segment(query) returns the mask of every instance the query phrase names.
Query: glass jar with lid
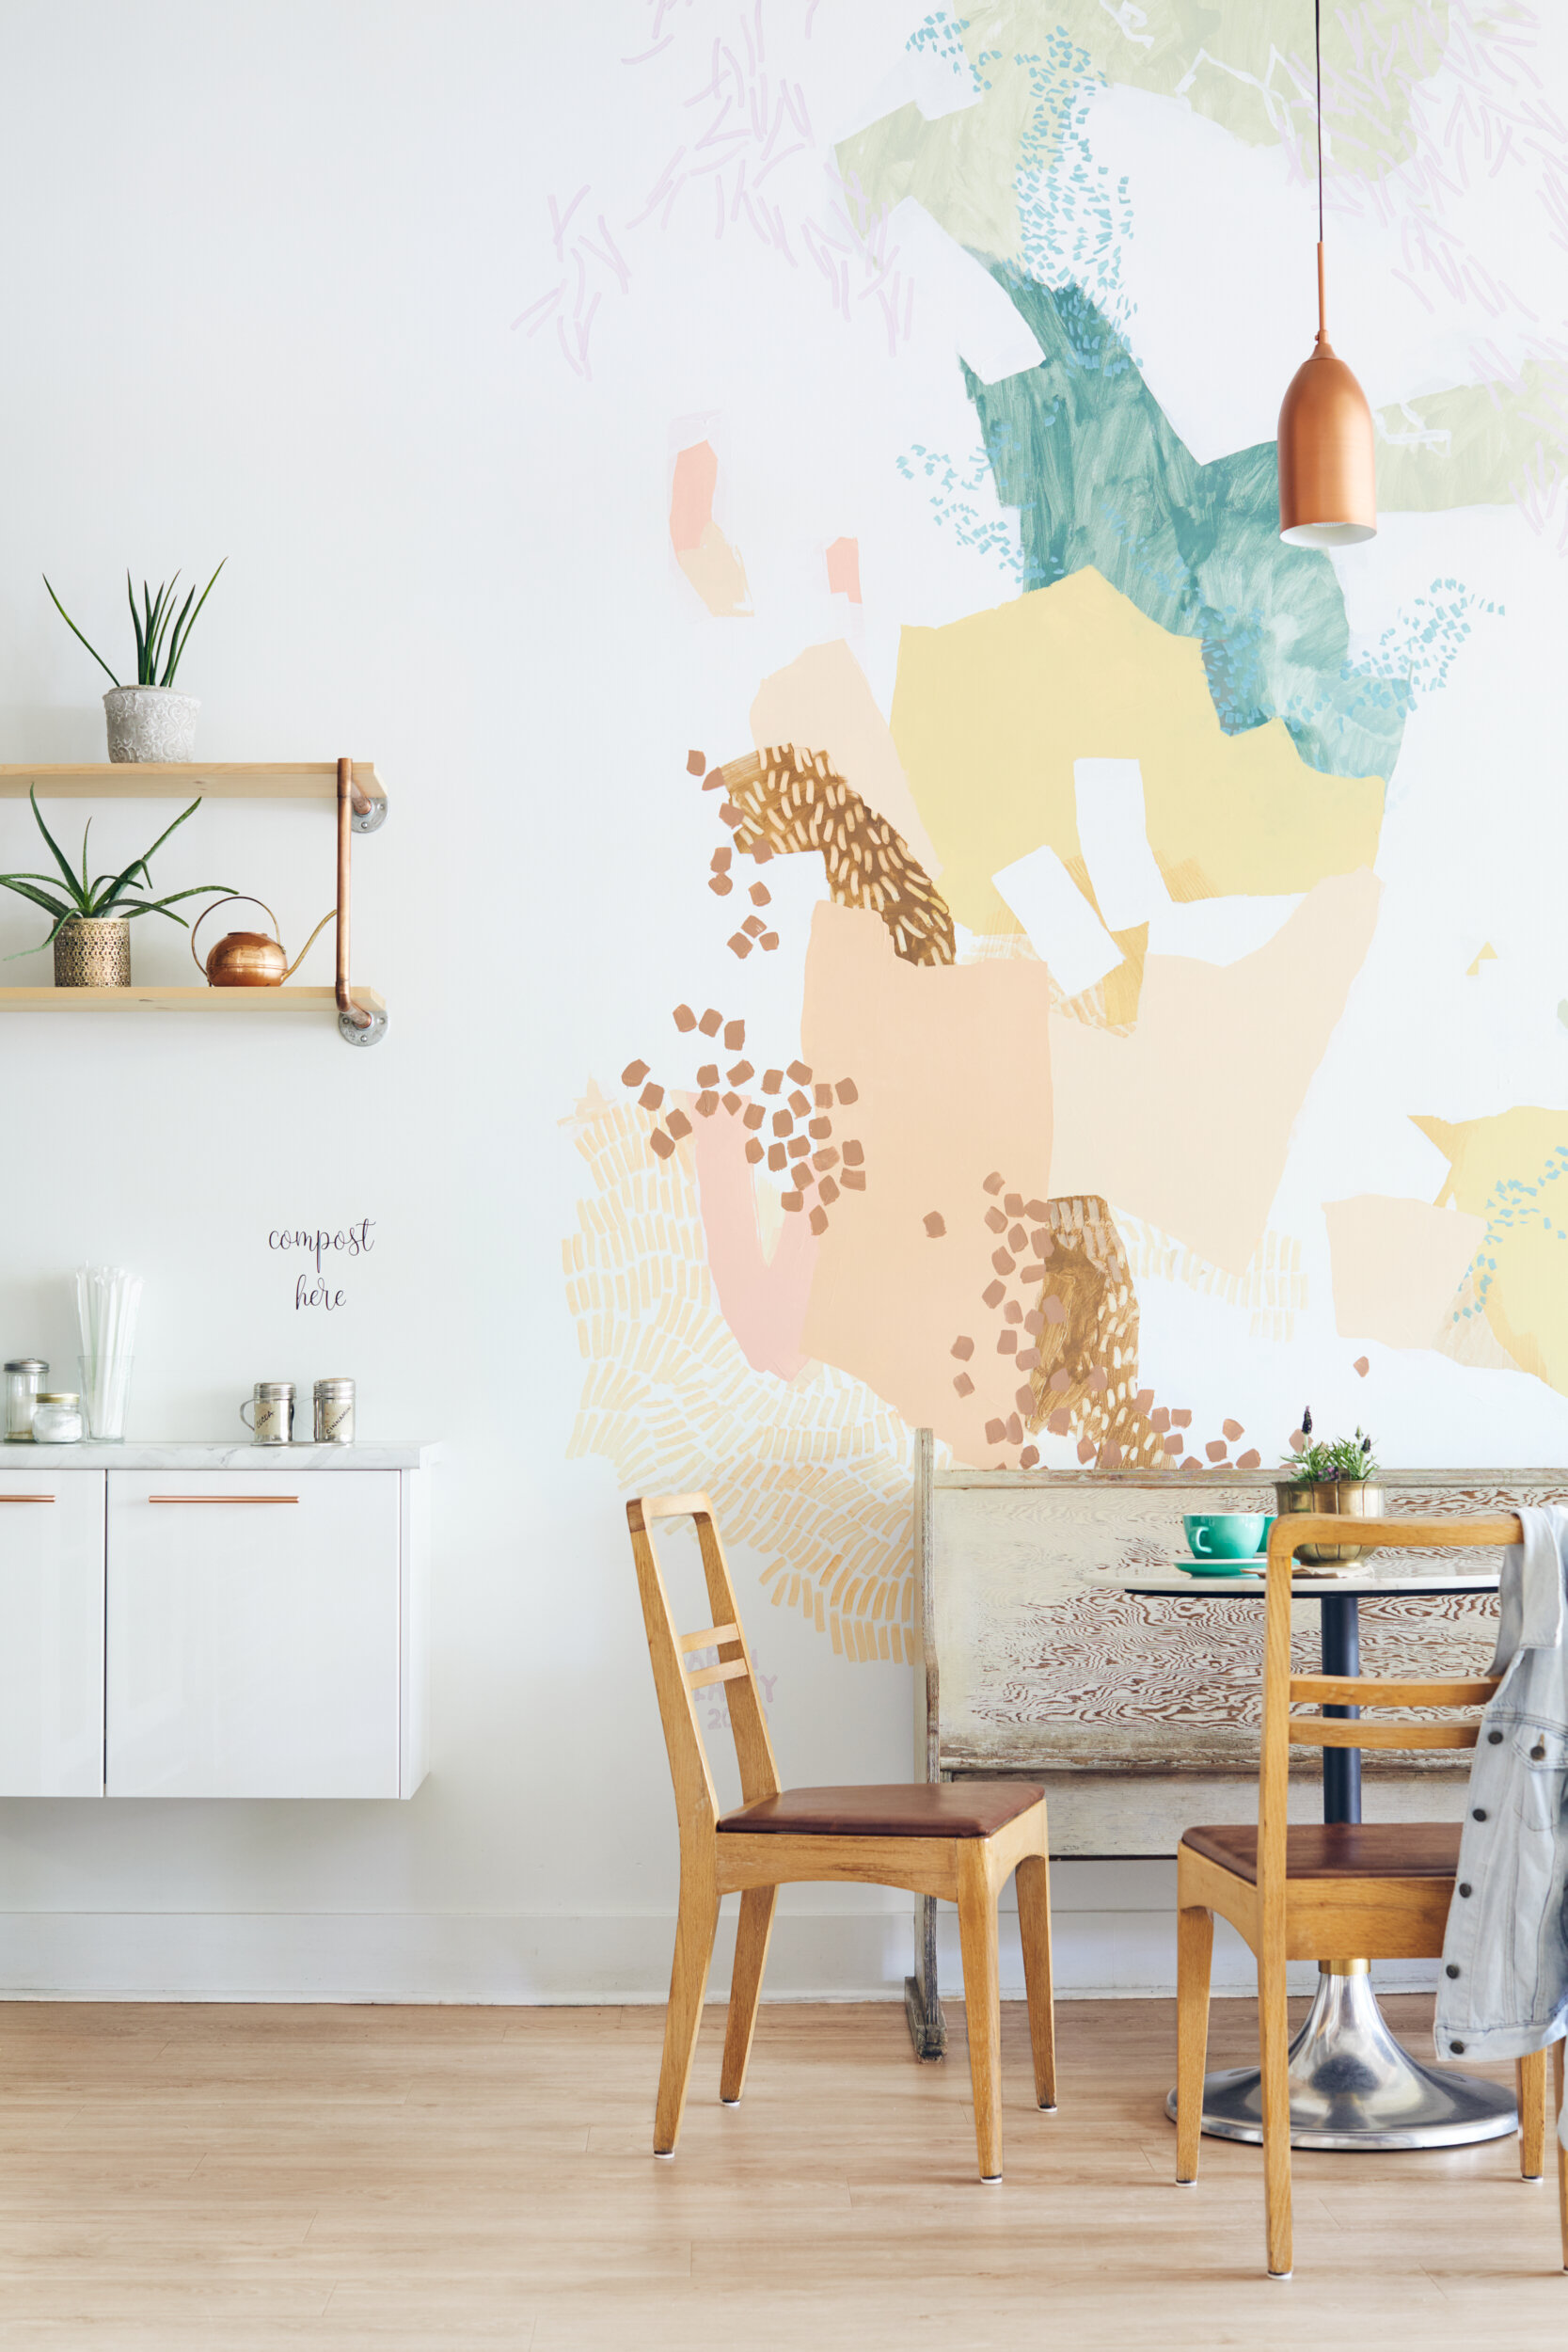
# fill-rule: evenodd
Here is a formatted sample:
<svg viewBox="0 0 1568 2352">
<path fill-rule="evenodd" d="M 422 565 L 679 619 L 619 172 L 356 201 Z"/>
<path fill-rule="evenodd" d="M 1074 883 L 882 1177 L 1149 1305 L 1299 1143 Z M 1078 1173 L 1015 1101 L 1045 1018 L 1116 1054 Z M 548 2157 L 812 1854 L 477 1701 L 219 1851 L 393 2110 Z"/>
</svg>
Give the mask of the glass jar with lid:
<svg viewBox="0 0 1568 2352">
<path fill-rule="evenodd" d="M 71 1392 L 40 1392 L 34 1410 L 32 1435 L 36 1443 L 71 1443 L 80 1441 L 85 1434 L 79 1394 Z"/>
<path fill-rule="evenodd" d="M 7 1361 L 4 1367 L 5 1399 L 5 1439 L 10 1441 L 32 1440 L 34 1414 L 43 1380 L 48 1376 L 49 1367 L 41 1359 L 23 1359 Z"/>
</svg>

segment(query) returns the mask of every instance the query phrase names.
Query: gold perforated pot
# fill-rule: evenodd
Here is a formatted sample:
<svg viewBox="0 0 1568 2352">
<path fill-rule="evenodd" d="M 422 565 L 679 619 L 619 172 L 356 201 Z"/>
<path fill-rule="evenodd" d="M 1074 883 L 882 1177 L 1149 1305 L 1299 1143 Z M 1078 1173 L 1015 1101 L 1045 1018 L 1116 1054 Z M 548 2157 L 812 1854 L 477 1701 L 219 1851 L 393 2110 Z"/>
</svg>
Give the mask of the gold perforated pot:
<svg viewBox="0 0 1568 2352">
<path fill-rule="evenodd" d="M 55 987 L 130 987 L 131 978 L 129 921 L 121 917 L 75 917 L 61 925 L 53 944 Z"/>
<path fill-rule="evenodd" d="M 1363 1481 L 1337 1481 L 1313 1486 L 1281 1482 L 1275 1486 L 1277 1511 L 1282 1518 L 1294 1514 L 1341 1516 L 1348 1518 L 1382 1517 L 1384 1504 L 1383 1489 L 1377 1485 Z M 1303 1564 L 1312 1565 L 1344 1565 L 1375 1555 L 1376 1546 L 1347 1545 L 1303 1545 L 1296 1556 Z"/>
</svg>

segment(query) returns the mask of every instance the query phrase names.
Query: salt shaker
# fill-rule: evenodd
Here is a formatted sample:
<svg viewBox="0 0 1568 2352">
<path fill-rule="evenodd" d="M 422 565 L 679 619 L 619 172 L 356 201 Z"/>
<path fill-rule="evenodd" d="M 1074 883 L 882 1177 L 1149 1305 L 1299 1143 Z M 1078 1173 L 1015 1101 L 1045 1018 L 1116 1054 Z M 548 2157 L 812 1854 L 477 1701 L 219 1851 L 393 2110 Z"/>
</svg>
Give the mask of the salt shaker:
<svg viewBox="0 0 1568 2352">
<path fill-rule="evenodd" d="M 354 1442 L 356 1385 L 352 1378 L 334 1377 L 316 1380 L 313 1391 L 313 1438 L 315 1442 L 346 1445 Z"/>
</svg>

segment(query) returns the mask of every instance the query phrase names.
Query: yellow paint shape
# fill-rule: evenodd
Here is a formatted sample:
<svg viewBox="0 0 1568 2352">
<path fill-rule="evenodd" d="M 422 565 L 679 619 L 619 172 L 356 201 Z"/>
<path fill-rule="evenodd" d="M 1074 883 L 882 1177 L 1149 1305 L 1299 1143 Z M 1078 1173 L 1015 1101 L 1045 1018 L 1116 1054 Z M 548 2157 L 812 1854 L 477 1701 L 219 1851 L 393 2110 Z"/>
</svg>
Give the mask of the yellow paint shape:
<svg viewBox="0 0 1568 2352">
<path fill-rule="evenodd" d="M 1478 977 L 1482 963 L 1497 960 L 1496 951 L 1489 942 L 1482 946 L 1473 962 L 1466 969 L 1466 977 Z"/>
<path fill-rule="evenodd" d="M 1320 882 L 1272 941 L 1253 954 L 1223 968 L 1193 959 L 1150 955 L 1145 962 L 1137 1029 L 1119 1038 L 1058 1014 L 1050 1023 L 1053 1106 L 1053 1194 L 1097 1194 L 1157 1226 L 1228 1273 L 1243 1274 L 1262 1239 L 1288 1153 L 1291 1127 L 1372 938 L 1381 886 L 1370 870 Z"/>
<path fill-rule="evenodd" d="M 860 1092 L 853 1115 L 836 1115 L 834 1130 L 863 1144 L 865 1190 L 841 1193 L 821 1240 L 801 1343 L 811 1356 L 852 1373 L 893 1405 L 907 1423 L 932 1426 L 964 1461 L 987 1464 L 999 1454 L 984 1435 L 987 1419 L 1011 1415 L 1019 1378 L 1013 1358 L 996 1352 L 997 1320 L 980 1295 L 995 1279 L 999 1237 L 984 1221 L 997 1200 L 984 1189 L 987 1176 L 999 1171 L 1010 1192 L 1045 1199 L 1051 1153 L 1050 978 L 1044 964 L 1021 960 L 918 967 L 899 958 L 875 914 L 821 903 L 814 912 L 801 1028 L 803 1058 L 823 1079 L 852 1073 Z M 962 1363 L 950 1354 L 956 1338 L 974 1338 L 974 1354 Z M 924 1221 L 933 1211 L 944 1219 L 945 1234 L 933 1240 Z M 953 1382 L 961 1373 L 974 1381 L 974 1394 L 960 1398 Z"/>
<path fill-rule="evenodd" d="M 841 640 L 809 647 L 786 667 L 764 678 L 750 711 L 753 742 L 759 750 L 790 742 L 824 752 L 831 767 L 851 784 L 868 805 L 889 820 L 930 880 L 936 881 L 940 862 L 905 776 L 891 732 L 865 676 L 848 644 Z"/>
<path fill-rule="evenodd" d="M 1293 894 L 1376 861 L 1383 805 L 1383 782 L 1322 774 L 1304 765 L 1282 721 L 1227 736 L 1216 716 L 1197 641 L 1167 633 L 1089 567 L 1050 587 L 942 627 L 903 629 L 891 729 L 904 771 L 942 860 L 942 893 L 958 920 L 980 933 L 1012 933 L 1018 927 L 990 876 L 1045 843 L 1071 868 L 1080 855 L 1073 762 L 1080 758 L 1136 758 L 1142 767 L 1148 840 L 1173 898 Z"/>
<path fill-rule="evenodd" d="M 1518 1366 L 1568 1395 L 1568 1111 L 1527 1105 L 1458 1124 L 1422 1116 L 1413 1122 L 1436 1144 L 1451 1164 L 1439 1199 L 1486 1221 L 1485 1247 L 1476 1283 L 1476 1299 L 1497 1340 Z"/>
<path fill-rule="evenodd" d="M 1433 1348 L 1458 1289 L 1486 1232 L 1485 1218 L 1415 1200 L 1364 1195 L 1323 1204 L 1330 1248 L 1337 1329 L 1340 1336 L 1374 1340 L 1395 1348 Z"/>
</svg>

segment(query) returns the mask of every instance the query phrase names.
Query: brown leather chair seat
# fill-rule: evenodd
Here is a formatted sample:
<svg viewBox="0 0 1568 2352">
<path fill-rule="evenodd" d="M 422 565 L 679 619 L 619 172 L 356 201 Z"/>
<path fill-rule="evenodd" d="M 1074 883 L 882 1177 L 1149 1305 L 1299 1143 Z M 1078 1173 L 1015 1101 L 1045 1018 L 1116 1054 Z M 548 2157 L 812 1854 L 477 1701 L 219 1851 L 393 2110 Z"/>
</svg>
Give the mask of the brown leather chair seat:
<svg viewBox="0 0 1568 2352">
<path fill-rule="evenodd" d="M 1458 1824 L 1326 1823 L 1290 1825 L 1287 1835 L 1287 1871 L 1290 1878 L 1451 1878 L 1457 1870 L 1461 1831 Z M 1256 1826 L 1193 1827 L 1185 1832 L 1180 1844 L 1248 1883 L 1256 1884 L 1258 1836 Z"/>
<path fill-rule="evenodd" d="M 1040 1787 L 1010 1781 L 973 1781 L 961 1783 L 873 1785 L 788 1789 L 740 1807 L 720 1818 L 718 1831 L 876 1837 L 988 1837 L 1042 1801 Z"/>
</svg>

